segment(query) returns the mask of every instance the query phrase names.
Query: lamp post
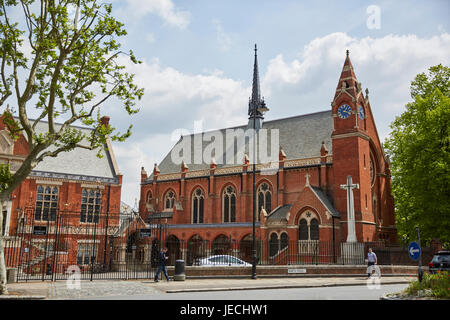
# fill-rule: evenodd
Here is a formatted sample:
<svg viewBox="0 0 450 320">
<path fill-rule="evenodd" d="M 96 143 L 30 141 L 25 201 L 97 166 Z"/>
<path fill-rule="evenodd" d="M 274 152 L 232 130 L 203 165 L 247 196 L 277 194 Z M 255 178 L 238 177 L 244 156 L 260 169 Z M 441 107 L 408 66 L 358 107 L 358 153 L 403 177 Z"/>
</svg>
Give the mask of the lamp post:
<svg viewBox="0 0 450 320">
<path fill-rule="evenodd" d="M 257 156 L 256 155 L 256 139 L 257 133 L 259 129 L 262 124 L 263 114 L 270 109 L 268 109 L 265 104 L 264 99 L 261 99 L 259 81 L 259 77 L 257 57 L 257 48 L 256 43 L 254 49 L 255 53 L 254 68 L 253 73 L 252 96 L 249 102 L 249 119 L 253 120 L 253 179 L 253 228 L 252 232 L 253 240 L 253 244 L 252 275 L 251 279 L 256 279 L 256 263 L 257 259 L 256 242 L 256 234 L 255 230 L 256 218 L 256 182 L 255 176 Z M 256 120 L 258 117 L 259 119 L 258 127 L 256 124 Z"/>
<path fill-rule="evenodd" d="M 253 110 L 252 114 L 253 122 L 253 216 L 252 227 L 253 247 L 252 254 L 253 252 L 252 265 L 252 279 L 257 279 L 256 272 L 257 255 L 256 244 L 256 227 L 255 229 L 256 221 L 256 163 L 257 159 L 256 150 L 256 138 L 259 128 L 256 127 L 256 120 L 257 114 L 263 115 L 266 111 L 270 110 L 265 106 L 265 104 L 263 100 L 258 107 L 257 104 L 253 104 Z"/>
</svg>

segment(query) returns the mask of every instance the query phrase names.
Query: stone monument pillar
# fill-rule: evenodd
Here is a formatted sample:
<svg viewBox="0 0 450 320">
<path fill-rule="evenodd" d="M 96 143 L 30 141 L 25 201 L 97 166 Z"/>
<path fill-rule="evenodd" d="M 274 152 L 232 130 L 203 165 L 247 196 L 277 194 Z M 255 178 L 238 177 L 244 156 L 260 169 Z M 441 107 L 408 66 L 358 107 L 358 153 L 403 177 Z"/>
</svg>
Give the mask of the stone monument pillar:
<svg viewBox="0 0 450 320">
<path fill-rule="evenodd" d="M 341 244 L 341 262 L 345 264 L 364 264 L 364 244 L 357 242 L 355 226 L 355 219 L 354 204 L 353 189 L 359 189 L 359 184 L 352 184 L 352 177 L 348 175 L 347 180 L 347 184 L 339 186 L 343 189 L 347 190 L 347 238 L 346 242 Z"/>
</svg>

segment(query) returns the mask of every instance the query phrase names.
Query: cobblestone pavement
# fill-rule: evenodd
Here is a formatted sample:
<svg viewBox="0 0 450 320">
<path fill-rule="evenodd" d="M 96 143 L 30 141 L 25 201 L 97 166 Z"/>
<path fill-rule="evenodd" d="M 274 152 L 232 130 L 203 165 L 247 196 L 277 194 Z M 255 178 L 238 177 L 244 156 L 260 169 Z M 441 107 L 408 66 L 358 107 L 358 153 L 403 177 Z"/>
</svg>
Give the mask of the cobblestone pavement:
<svg viewBox="0 0 450 320">
<path fill-rule="evenodd" d="M 278 278 L 259 278 L 255 280 L 245 278 L 237 279 L 187 279 L 184 281 L 173 281 L 167 282 L 163 280 L 155 284 L 151 279 L 129 280 L 98 280 L 92 281 L 81 280 L 79 287 L 65 281 L 45 282 L 39 281 L 16 283 L 8 285 L 9 290 L 20 295 L 38 295 L 43 298 L 52 299 L 71 299 L 98 298 L 112 296 L 137 296 L 161 294 L 167 294 L 183 292 L 195 292 L 216 291 L 262 289 L 291 288 L 300 288 L 334 286 L 361 285 L 365 285 L 369 283 L 365 277 L 330 277 L 326 278 L 286 277 Z M 392 284 L 407 283 L 415 278 L 413 277 L 382 277 L 379 284 Z"/>
<path fill-rule="evenodd" d="M 48 299 L 76 299 L 93 297 L 112 296 L 117 296 L 124 295 L 124 296 L 149 294 L 160 293 L 160 290 L 148 285 L 141 280 L 131 281 L 133 280 L 119 281 L 95 280 L 97 281 L 81 281 L 79 287 L 77 287 L 71 284 L 67 285 L 66 281 L 54 282 L 49 284 Z"/>
</svg>

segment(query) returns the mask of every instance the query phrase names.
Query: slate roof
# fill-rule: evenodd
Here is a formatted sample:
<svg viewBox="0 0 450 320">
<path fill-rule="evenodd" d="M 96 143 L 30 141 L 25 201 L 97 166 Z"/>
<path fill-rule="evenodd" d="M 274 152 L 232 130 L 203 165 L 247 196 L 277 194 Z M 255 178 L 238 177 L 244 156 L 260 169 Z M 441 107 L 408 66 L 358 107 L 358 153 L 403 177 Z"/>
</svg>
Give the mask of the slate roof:
<svg viewBox="0 0 450 320">
<path fill-rule="evenodd" d="M 321 188 L 314 186 L 310 185 L 311 189 L 330 213 L 331 213 L 332 216 L 336 217 L 340 217 L 340 213 L 336 210 L 328 196 L 325 194 Z"/>
<path fill-rule="evenodd" d="M 71 151 L 59 153 L 57 157 L 47 157 L 35 167 L 30 175 L 32 176 L 53 177 L 67 178 L 77 180 L 83 180 L 94 181 L 97 179 L 104 182 L 113 182 L 118 183 L 117 173 L 113 163 L 115 162 L 114 155 L 112 150 L 101 150 L 102 158 L 97 157 L 98 150 L 89 150 L 81 148 L 77 148 Z M 48 131 L 48 123 L 44 121 L 40 121 L 36 126 L 36 134 L 43 133 Z M 72 126 L 89 135 L 92 129 L 82 127 Z M 62 124 L 55 124 L 55 130 L 58 130 Z M 48 150 L 55 150 L 56 146 L 51 146 Z M 88 144 L 86 140 L 84 144 Z"/>
<path fill-rule="evenodd" d="M 287 204 L 287 205 L 280 206 L 274 209 L 270 214 L 267 219 L 267 222 L 281 222 L 284 220 L 288 220 L 287 215 L 288 217 L 289 211 L 292 206 L 291 204 Z"/>
<path fill-rule="evenodd" d="M 333 122 L 331 110 L 268 121 L 264 121 L 262 128 L 270 130 L 275 129 L 279 129 L 279 146 L 282 147 L 286 154 L 287 160 L 319 157 L 322 142 L 323 140 L 328 150 L 332 150 L 331 143 L 331 136 L 333 129 Z M 190 139 L 191 149 L 190 161 L 185 159 L 189 171 L 193 171 L 209 169 L 210 163 L 204 163 L 198 164 L 194 163 L 194 154 L 196 151 L 202 154 L 206 147 L 212 144 L 212 139 L 203 142 L 201 146 L 195 143 L 196 139 L 200 142 L 204 133 L 181 137 L 179 140 L 158 166 L 161 174 L 176 173 L 180 172 L 180 164 L 172 162 L 172 151 L 181 149 L 181 144 L 185 138 Z M 243 164 L 243 158 L 236 159 L 236 148 L 229 153 L 233 155 L 234 163 L 228 164 L 226 160 L 228 150 L 226 148 L 226 129 L 240 129 L 246 131 L 248 124 L 241 126 L 228 128 L 207 132 L 209 135 L 222 134 L 223 140 L 223 163 L 220 163 L 220 155 L 214 155 L 217 163 L 217 168 L 221 168 L 239 165 Z M 270 133 L 268 137 L 267 147 L 270 155 L 271 149 Z M 248 143 L 246 139 L 245 153 L 249 154 Z M 278 159 L 278 154 L 279 150 L 276 150 L 276 159 Z M 147 180 L 152 180 L 152 174 Z M 183 157 L 182 152 L 179 157 Z M 263 162 L 258 160 L 258 163 Z"/>
</svg>

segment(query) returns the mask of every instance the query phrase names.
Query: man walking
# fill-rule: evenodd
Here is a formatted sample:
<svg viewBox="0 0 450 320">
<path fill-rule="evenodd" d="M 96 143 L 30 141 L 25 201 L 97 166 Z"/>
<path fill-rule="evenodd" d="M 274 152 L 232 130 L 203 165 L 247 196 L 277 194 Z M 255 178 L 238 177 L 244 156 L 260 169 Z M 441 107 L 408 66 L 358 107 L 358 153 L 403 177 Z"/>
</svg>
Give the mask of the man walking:
<svg viewBox="0 0 450 320">
<path fill-rule="evenodd" d="M 373 268 L 372 266 L 377 264 L 377 258 L 376 254 L 372 251 L 372 248 L 369 248 L 368 251 L 368 266 L 367 270 L 368 274 L 368 278 L 370 278 Z"/>
<path fill-rule="evenodd" d="M 166 265 L 166 261 L 168 258 L 166 255 L 167 251 L 168 251 L 167 247 L 164 247 L 161 251 L 159 255 L 159 260 L 157 272 L 156 271 L 154 282 L 158 282 L 158 278 L 161 271 L 163 271 L 167 281 L 170 281 L 170 279 L 167 272 Z"/>
</svg>

